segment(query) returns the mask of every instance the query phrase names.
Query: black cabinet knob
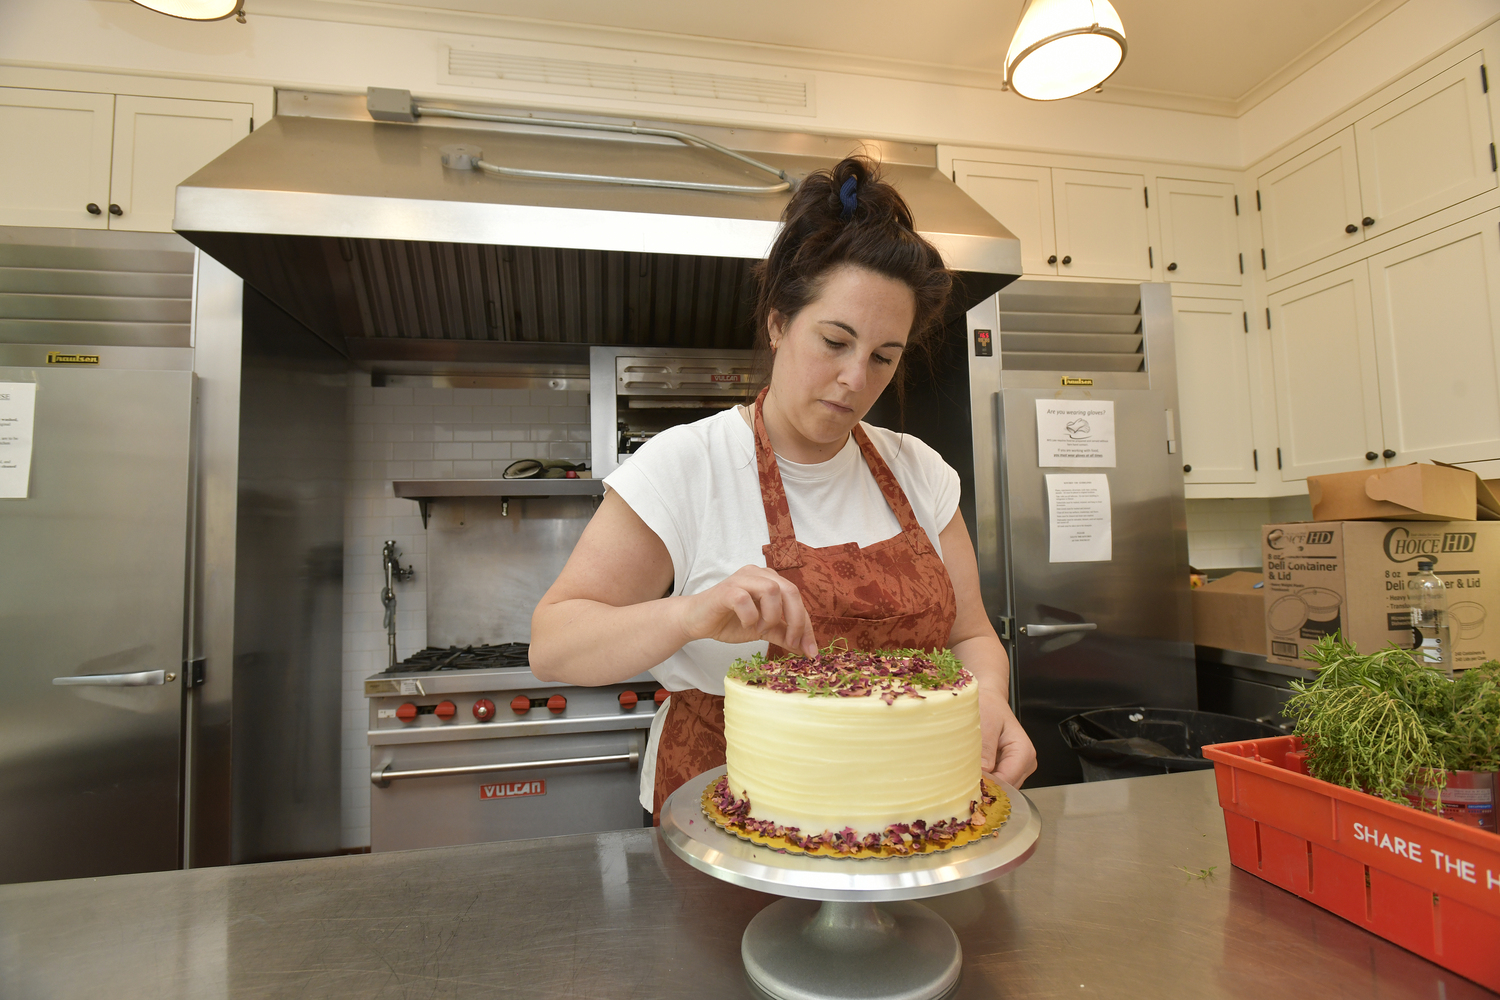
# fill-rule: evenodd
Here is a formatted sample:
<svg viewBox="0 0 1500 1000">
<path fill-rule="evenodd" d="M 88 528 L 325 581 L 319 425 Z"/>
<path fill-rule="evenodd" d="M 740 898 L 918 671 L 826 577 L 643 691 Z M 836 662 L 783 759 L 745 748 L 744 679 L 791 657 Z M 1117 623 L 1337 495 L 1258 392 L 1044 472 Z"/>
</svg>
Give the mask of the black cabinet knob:
<svg viewBox="0 0 1500 1000">
<path fill-rule="evenodd" d="M 102 214 L 101 210 L 98 204 L 94 203 L 89 203 L 86 207 L 87 212 L 92 215 L 98 215 Z"/>
<path fill-rule="evenodd" d="M 109 210 L 110 214 L 118 217 L 123 215 L 123 211 L 118 204 L 111 203 L 109 206 Z"/>
<path fill-rule="evenodd" d="M 1063 257 L 1061 263 L 1064 265 L 1070 265 L 1072 260 L 1070 255 Z"/>
<path fill-rule="evenodd" d="M 1178 266 L 1176 262 L 1172 262 L 1167 266 L 1167 271 L 1173 271 L 1177 270 Z"/>
<path fill-rule="evenodd" d="M 1189 464 L 1185 464 L 1183 467 L 1183 472 L 1186 474 L 1192 472 L 1192 466 Z"/>
<path fill-rule="evenodd" d="M 1051 254 L 1047 260 L 1048 265 L 1054 265 L 1058 262 L 1058 258 L 1056 254 Z"/>
<path fill-rule="evenodd" d="M 1367 461 L 1372 461 L 1377 460 L 1380 456 L 1374 451 L 1366 451 L 1365 457 Z"/>
<path fill-rule="evenodd" d="M 1392 449 L 1387 448 L 1382 453 L 1384 458 L 1391 459 L 1397 456 L 1397 452 Z"/>
<path fill-rule="evenodd" d="M 1375 225 L 1375 218 L 1367 216 L 1362 219 L 1362 225 L 1365 227 L 1369 227 Z"/>
<path fill-rule="evenodd" d="M 1346 226 L 1345 232 L 1349 234 L 1353 234 L 1357 232 L 1359 227 L 1352 223 Z"/>
</svg>

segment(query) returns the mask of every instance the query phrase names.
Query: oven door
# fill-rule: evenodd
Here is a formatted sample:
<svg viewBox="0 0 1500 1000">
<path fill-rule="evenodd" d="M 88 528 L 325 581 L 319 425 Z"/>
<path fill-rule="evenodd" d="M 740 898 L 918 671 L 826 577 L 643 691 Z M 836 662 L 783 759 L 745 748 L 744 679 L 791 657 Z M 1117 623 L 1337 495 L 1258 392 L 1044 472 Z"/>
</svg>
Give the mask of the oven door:
<svg viewBox="0 0 1500 1000">
<path fill-rule="evenodd" d="M 641 827 L 643 814 L 638 798 L 639 762 L 645 751 L 646 730 L 520 736 L 507 738 L 372 746 L 371 851 L 376 852 L 594 832 Z M 603 762 L 573 763 L 589 758 L 612 758 Z M 504 764 L 505 770 L 486 770 Z"/>
</svg>

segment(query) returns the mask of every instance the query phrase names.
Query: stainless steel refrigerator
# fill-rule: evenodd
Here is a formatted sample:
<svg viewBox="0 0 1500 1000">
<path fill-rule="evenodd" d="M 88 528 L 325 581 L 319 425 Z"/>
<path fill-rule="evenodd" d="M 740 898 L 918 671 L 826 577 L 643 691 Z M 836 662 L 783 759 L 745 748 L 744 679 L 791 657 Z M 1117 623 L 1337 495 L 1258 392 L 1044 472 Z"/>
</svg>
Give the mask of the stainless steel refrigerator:
<svg viewBox="0 0 1500 1000">
<path fill-rule="evenodd" d="M 960 473 L 964 486 L 961 509 L 976 545 L 983 598 L 1011 659 L 1013 705 L 1038 751 L 1039 764 L 1030 784 L 1057 784 L 1083 780 L 1076 757 L 1060 738 L 1058 723 L 1071 714 L 1103 706 L 1198 707 L 1190 615 L 1183 470 L 1177 427 L 1177 396 L 1170 286 L 1019 280 L 947 327 L 928 374 L 918 364 L 905 393 L 904 417 L 891 398 L 871 418 L 909 430 L 937 448 Z M 1102 477 L 1107 487 L 1109 550 L 1086 553 L 1089 561 L 1060 561 L 1067 548 L 1070 508 L 1050 503 L 1047 476 Z M 1038 401 L 1063 409 L 1108 410 L 1113 418 L 1112 457 L 1080 466 L 1056 464 L 1061 455 L 1050 445 L 1039 449 Z"/>
</svg>

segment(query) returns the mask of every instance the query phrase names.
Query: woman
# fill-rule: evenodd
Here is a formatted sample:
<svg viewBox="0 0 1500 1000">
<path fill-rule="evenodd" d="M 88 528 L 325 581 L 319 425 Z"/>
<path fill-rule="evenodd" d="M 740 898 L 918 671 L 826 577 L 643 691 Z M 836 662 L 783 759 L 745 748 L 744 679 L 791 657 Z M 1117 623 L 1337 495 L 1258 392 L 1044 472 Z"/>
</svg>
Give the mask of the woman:
<svg viewBox="0 0 1500 1000">
<path fill-rule="evenodd" d="M 1018 786 L 1036 765 L 1032 745 L 1008 706 L 1008 659 L 981 603 L 974 550 L 959 511 L 959 477 L 930 447 L 912 437 L 859 422 L 940 323 L 952 280 L 937 251 L 915 232 L 908 207 L 867 158 L 852 157 L 805 180 L 784 211 L 783 226 L 765 261 L 758 265 L 757 335 L 772 355 L 770 379 L 757 401 L 660 434 L 605 480 L 609 490 L 561 574 L 534 612 L 530 657 L 538 678 L 588 685 L 617 683 L 648 669 L 672 694 L 654 722 L 643 775 L 643 797 L 658 822 L 663 800 L 687 779 L 724 762 L 722 684 L 729 664 L 770 643 L 769 656 L 789 651 L 812 655 L 839 636 L 858 649 L 950 647 L 980 683 L 983 770 Z"/>
</svg>

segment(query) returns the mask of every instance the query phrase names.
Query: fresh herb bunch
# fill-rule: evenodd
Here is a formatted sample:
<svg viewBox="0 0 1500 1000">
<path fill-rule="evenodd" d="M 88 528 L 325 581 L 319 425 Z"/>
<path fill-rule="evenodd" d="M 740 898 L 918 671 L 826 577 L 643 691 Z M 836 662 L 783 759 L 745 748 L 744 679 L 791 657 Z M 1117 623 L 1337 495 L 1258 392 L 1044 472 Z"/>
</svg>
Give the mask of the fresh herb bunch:
<svg viewBox="0 0 1500 1000">
<path fill-rule="evenodd" d="M 1309 683 L 1293 682 L 1294 695 L 1285 707 L 1307 749 L 1309 772 L 1315 777 L 1365 791 L 1404 805 L 1409 787 L 1442 788 L 1449 770 L 1500 770 L 1500 663 L 1493 661 L 1467 671 L 1455 680 L 1416 660 L 1409 651 L 1392 646 L 1364 656 L 1336 634 L 1320 640 L 1303 655 L 1318 665 L 1318 677 Z"/>
<path fill-rule="evenodd" d="M 728 671 L 728 676 L 752 686 L 785 691 L 802 691 L 814 696 L 879 696 L 887 699 L 902 694 L 920 697 L 919 690 L 948 689 L 965 686 L 968 676 L 951 650 L 894 649 L 874 652 L 852 651 L 841 645 L 831 645 L 821 650 L 817 659 L 793 655 L 771 660 L 758 653 L 747 659 L 736 660 Z"/>
</svg>

